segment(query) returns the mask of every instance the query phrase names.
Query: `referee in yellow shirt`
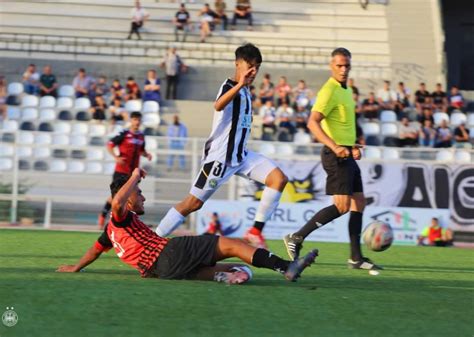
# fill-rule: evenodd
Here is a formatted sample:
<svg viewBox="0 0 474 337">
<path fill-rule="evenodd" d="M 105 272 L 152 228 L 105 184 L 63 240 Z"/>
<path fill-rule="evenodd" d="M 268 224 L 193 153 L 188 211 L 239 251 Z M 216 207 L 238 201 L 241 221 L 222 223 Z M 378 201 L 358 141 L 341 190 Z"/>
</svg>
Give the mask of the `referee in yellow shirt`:
<svg viewBox="0 0 474 337">
<path fill-rule="evenodd" d="M 363 256 L 360 247 L 360 237 L 362 226 L 362 215 L 365 205 L 365 200 L 360 170 L 356 161 L 362 157 L 359 146 L 355 144 L 356 138 L 355 103 L 353 99 L 351 88 L 346 85 L 351 65 L 351 52 L 344 48 L 337 48 L 332 52 L 330 66 L 332 75 L 320 90 L 307 125 L 312 134 L 320 143 L 324 144 L 321 155 L 322 165 L 327 174 L 326 193 L 333 196 L 333 204 L 319 211 L 297 232 L 285 236 L 284 241 L 289 256 L 294 259 L 298 258 L 304 240 L 310 233 L 346 213 L 350 211 L 349 228 L 351 255 L 347 265 L 351 268 L 371 270 L 383 268 L 376 265 L 369 259 Z"/>
</svg>

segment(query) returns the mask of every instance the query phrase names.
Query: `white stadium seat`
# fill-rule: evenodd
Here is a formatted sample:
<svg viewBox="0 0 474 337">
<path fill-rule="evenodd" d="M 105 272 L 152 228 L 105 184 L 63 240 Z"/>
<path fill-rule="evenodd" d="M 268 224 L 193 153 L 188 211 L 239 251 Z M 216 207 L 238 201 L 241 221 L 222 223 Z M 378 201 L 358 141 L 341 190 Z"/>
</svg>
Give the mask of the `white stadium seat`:
<svg viewBox="0 0 474 337">
<path fill-rule="evenodd" d="M 17 155 L 20 157 L 31 157 L 33 153 L 33 151 L 31 147 L 25 146 L 18 146 L 16 150 Z"/>
<path fill-rule="evenodd" d="M 454 158 L 456 162 L 463 163 L 470 163 L 471 161 L 471 155 L 469 151 L 468 151 L 459 150 L 455 152 Z"/>
<path fill-rule="evenodd" d="M 87 151 L 86 156 L 87 160 L 103 160 L 104 158 L 104 151 L 101 149 L 89 148 Z"/>
<path fill-rule="evenodd" d="M 17 130 L 18 130 L 18 122 L 14 120 L 6 120 L 3 122 L 2 129 L 4 131 L 13 132 Z"/>
<path fill-rule="evenodd" d="M 51 157 L 51 149 L 48 147 L 35 147 L 33 151 L 33 156 L 36 158 L 46 158 Z"/>
<path fill-rule="evenodd" d="M 42 96 L 39 103 L 39 107 L 40 109 L 51 108 L 55 108 L 56 106 L 56 98 L 52 96 Z"/>
<path fill-rule="evenodd" d="M 362 125 L 363 132 L 365 136 L 372 136 L 370 135 L 378 136 L 380 133 L 380 127 L 378 123 L 368 122 Z"/>
<path fill-rule="evenodd" d="M 56 122 L 54 126 L 55 133 L 62 134 L 69 134 L 71 131 L 71 124 L 66 122 Z"/>
<path fill-rule="evenodd" d="M 381 127 L 381 134 L 384 136 L 398 136 L 398 125 L 395 123 L 391 123 L 391 122 L 389 123 L 383 123 Z"/>
<path fill-rule="evenodd" d="M 434 124 L 439 126 L 442 120 L 446 120 L 449 124 L 450 119 L 448 114 L 444 112 L 436 112 L 433 114 Z"/>
<path fill-rule="evenodd" d="M 274 145 L 270 143 L 263 143 L 260 145 L 259 152 L 262 153 L 264 155 L 273 155 L 276 153 L 276 149 Z"/>
<path fill-rule="evenodd" d="M 382 158 L 382 154 L 380 149 L 376 147 L 365 147 L 364 151 L 363 152 L 363 157 L 369 159 L 380 159 Z"/>
<path fill-rule="evenodd" d="M 79 135 L 75 135 L 70 137 L 70 144 L 73 146 L 78 146 L 78 147 L 82 146 L 86 146 L 87 144 L 87 139 L 85 136 Z"/>
<path fill-rule="evenodd" d="M 35 108 L 29 107 L 22 110 L 22 120 L 26 121 L 30 121 L 38 119 L 39 113 L 38 115 L 38 110 Z"/>
<path fill-rule="evenodd" d="M 18 143 L 21 144 L 33 144 L 34 142 L 34 134 L 31 132 L 20 132 L 19 134 Z"/>
<path fill-rule="evenodd" d="M 130 100 L 126 102 L 125 107 L 126 111 L 130 113 L 135 111 L 139 111 L 138 112 L 142 110 L 142 102 L 139 100 Z"/>
<path fill-rule="evenodd" d="M 21 105 L 23 108 L 28 107 L 38 107 L 39 101 L 38 97 L 37 97 L 33 95 L 27 95 L 22 98 Z"/>
<path fill-rule="evenodd" d="M 466 124 L 467 122 L 467 115 L 461 112 L 454 112 L 451 114 L 450 121 L 451 126 L 456 127 L 463 123 Z"/>
<path fill-rule="evenodd" d="M 58 93 L 59 97 L 71 97 L 75 96 L 75 90 L 73 86 L 71 85 L 63 85 L 59 88 Z"/>
<path fill-rule="evenodd" d="M 385 110 L 381 112 L 380 119 L 382 123 L 391 122 L 397 122 L 397 116 L 395 112 L 390 110 Z"/>
<path fill-rule="evenodd" d="M 450 162 L 454 160 L 454 155 L 452 151 L 443 149 L 436 153 L 436 161 L 446 162 Z"/>
<path fill-rule="evenodd" d="M 41 109 L 39 116 L 39 120 L 42 121 L 51 121 L 56 120 L 56 113 L 54 109 L 51 108 Z"/>
<path fill-rule="evenodd" d="M 8 144 L 0 143 L 0 156 L 2 157 L 6 157 L 13 156 L 14 152 L 14 148 L 13 146 Z"/>
<path fill-rule="evenodd" d="M 85 168 L 85 164 L 81 161 L 72 161 L 68 163 L 68 172 L 73 173 L 80 173 L 84 172 Z"/>
<path fill-rule="evenodd" d="M 70 139 L 69 141 L 69 136 L 64 134 L 56 134 L 58 135 L 54 135 L 53 138 L 52 144 L 57 145 L 69 145 Z"/>
<path fill-rule="evenodd" d="M 8 95 L 13 95 L 17 96 L 23 93 L 24 91 L 23 83 L 13 82 L 8 85 L 7 90 Z"/>
<path fill-rule="evenodd" d="M 7 118 L 11 120 L 12 119 L 20 119 L 21 115 L 21 111 L 19 107 L 13 106 L 8 106 L 7 109 Z"/>
<path fill-rule="evenodd" d="M 89 135 L 92 136 L 105 136 L 106 132 L 106 128 L 105 125 L 101 124 L 91 124 L 89 127 Z"/>
<path fill-rule="evenodd" d="M 95 162 L 88 162 L 86 165 L 86 173 L 91 174 L 98 174 L 102 173 L 103 167 L 101 163 Z"/>
<path fill-rule="evenodd" d="M 6 158 L 0 158 L 0 170 L 4 171 L 9 170 L 11 170 L 13 167 L 13 163 L 12 159 Z"/>
<path fill-rule="evenodd" d="M 158 113 L 159 111 L 159 105 L 157 102 L 153 101 L 145 101 L 143 104 L 143 108 L 142 110 L 143 114 L 152 113 Z"/>
<path fill-rule="evenodd" d="M 142 121 L 143 126 L 146 127 L 150 127 L 155 128 L 159 127 L 160 123 L 160 118 L 158 114 L 151 114 L 151 113 L 143 116 Z"/>
<path fill-rule="evenodd" d="M 278 155 L 289 156 L 294 154 L 294 152 L 293 148 L 291 145 L 287 144 L 279 144 L 276 149 L 276 153 L 280 154 Z"/>
<path fill-rule="evenodd" d="M 89 129 L 88 124 L 86 123 L 77 123 L 73 124 L 71 129 L 71 133 L 75 135 L 85 135 L 88 133 Z"/>
<path fill-rule="evenodd" d="M 82 97 L 81 98 L 77 98 L 74 103 L 74 109 L 77 110 L 86 111 L 91 107 L 91 103 L 89 99 L 90 98 Z"/>
<path fill-rule="evenodd" d="M 50 171 L 53 172 L 65 172 L 67 168 L 67 165 L 65 161 L 61 160 L 52 160 L 50 166 Z"/>
<path fill-rule="evenodd" d="M 67 110 L 72 108 L 73 106 L 73 100 L 69 97 L 59 97 L 57 101 L 57 106 L 56 106 L 58 110 Z"/>
<path fill-rule="evenodd" d="M 382 158 L 384 159 L 395 160 L 400 158 L 400 155 L 398 150 L 394 148 L 386 147 L 384 147 L 382 154 Z"/>
</svg>

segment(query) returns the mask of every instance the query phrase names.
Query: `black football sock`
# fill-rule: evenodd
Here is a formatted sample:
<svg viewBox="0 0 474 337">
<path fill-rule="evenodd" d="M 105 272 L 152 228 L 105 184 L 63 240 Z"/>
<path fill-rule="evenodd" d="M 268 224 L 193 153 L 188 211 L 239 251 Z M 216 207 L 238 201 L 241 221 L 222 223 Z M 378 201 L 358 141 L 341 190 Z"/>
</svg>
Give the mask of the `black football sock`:
<svg viewBox="0 0 474 337">
<path fill-rule="evenodd" d="M 360 261 L 362 258 L 362 254 L 360 245 L 360 241 L 362 226 L 362 218 L 363 216 L 361 212 L 351 211 L 349 221 L 349 233 L 350 241 L 351 257 L 353 261 Z"/>
<path fill-rule="evenodd" d="M 255 220 L 253 227 L 259 230 L 260 231 L 262 231 L 265 224 L 264 222 L 256 221 Z"/>
<path fill-rule="evenodd" d="M 305 238 L 312 232 L 317 229 L 337 218 L 341 215 L 339 211 L 335 205 L 332 205 L 322 209 L 317 213 L 298 231 L 293 234 Z"/>
<path fill-rule="evenodd" d="M 110 203 L 107 201 L 104 206 L 101 212 L 101 213 L 105 218 L 107 214 L 110 211 L 111 207 L 111 203 Z"/>
<path fill-rule="evenodd" d="M 268 251 L 269 250 L 259 248 L 255 252 L 252 258 L 252 265 L 256 267 L 263 268 L 271 269 L 281 273 L 284 273 L 287 269 L 290 262 L 282 259 Z"/>
</svg>

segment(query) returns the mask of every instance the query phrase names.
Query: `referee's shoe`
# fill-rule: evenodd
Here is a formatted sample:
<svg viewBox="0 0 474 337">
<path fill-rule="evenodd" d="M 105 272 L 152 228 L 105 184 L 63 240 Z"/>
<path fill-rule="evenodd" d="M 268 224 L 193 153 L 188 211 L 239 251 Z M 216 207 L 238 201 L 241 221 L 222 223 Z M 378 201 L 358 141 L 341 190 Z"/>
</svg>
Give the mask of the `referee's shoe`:
<svg viewBox="0 0 474 337">
<path fill-rule="evenodd" d="M 351 269 L 355 269 L 374 270 L 383 270 L 383 267 L 375 264 L 375 263 L 368 258 L 364 257 L 362 257 L 362 259 L 358 261 L 355 261 L 351 259 L 348 259 L 348 268 Z"/>
</svg>

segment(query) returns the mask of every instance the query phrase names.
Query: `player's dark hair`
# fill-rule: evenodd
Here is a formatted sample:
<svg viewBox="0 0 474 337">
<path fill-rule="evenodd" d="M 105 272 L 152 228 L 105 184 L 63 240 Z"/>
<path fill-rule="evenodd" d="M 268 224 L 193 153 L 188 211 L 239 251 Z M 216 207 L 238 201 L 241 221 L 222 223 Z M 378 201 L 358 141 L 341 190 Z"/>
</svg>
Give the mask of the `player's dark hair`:
<svg viewBox="0 0 474 337">
<path fill-rule="evenodd" d="M 337 55 L 340 55 L 351 58 L 351 54 L 349 50 L 345 48 L 339 47 L 341 48 L 337 48 L 332 51 L 331 56 L 333 57 Z"/>
<path fill-rule="evenodd" d="M 121 177 L 114 179 L 110 185 L 110 189 L 112 197 L 113 198 L 120 189 L 125 185 L 129 178 L 130 177 L 122 176 Z"/>
<path fill-rule="evenodd" d="M 140 118 L 140 119 L 142 118 L 142 114 L 138 111 L 133 111 L 130 116 L 130 118 Z"/>
<path fill-rule="evenodd" d="M 239 47 L 235 50 L 235 59 L 236 61 L 240 59 L 244 60 L 246 62 L 250 62 L 254 61 L 258 64 L 262 63 L 262 56 L 258 47 L 257 47 L 251 43 L 247 43 Z"/>
</svg>

